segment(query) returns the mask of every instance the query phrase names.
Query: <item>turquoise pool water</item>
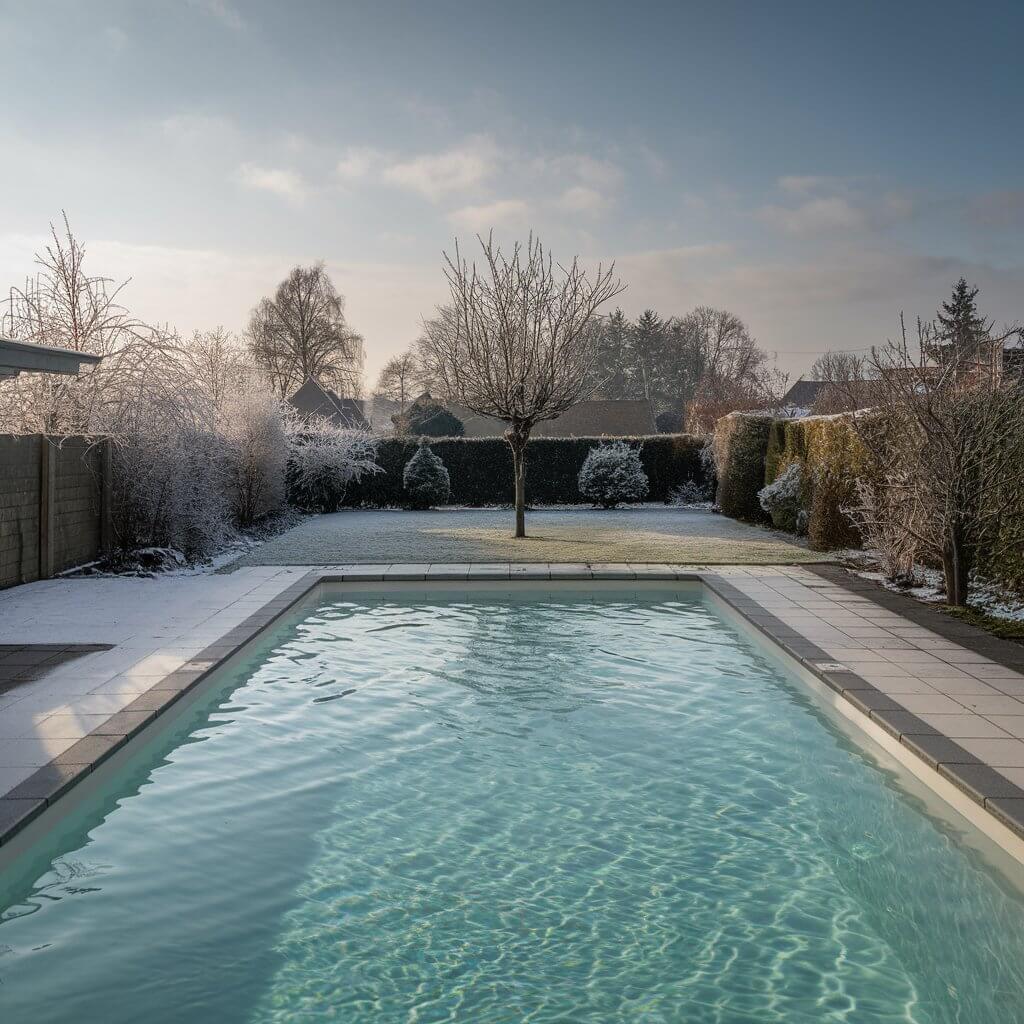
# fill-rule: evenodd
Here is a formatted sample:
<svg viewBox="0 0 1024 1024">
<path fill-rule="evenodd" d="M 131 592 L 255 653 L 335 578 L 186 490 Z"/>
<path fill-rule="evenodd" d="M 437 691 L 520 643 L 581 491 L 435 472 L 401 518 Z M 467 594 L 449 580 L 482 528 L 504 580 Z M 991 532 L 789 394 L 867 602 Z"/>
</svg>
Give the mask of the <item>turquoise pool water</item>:
<svg viewBox="0 0 1024 1024">
<path fill-rule="evenodd" d="M 839 730 L 753 646 L 697 598 L 686 594 L 581 596 L 536 592 L 528 600 L 476 595 L 471 603 L 434 595 L 328 599 L 277 631 L 257 653 L 101 792 L 71 813 L 0 889 L 0 1020 L 5 1024 L 361 1022 L 617 1022 L 1013 1024 L 1024 1006 L 1024 905 L 1012 889 Z"/>
</svg>

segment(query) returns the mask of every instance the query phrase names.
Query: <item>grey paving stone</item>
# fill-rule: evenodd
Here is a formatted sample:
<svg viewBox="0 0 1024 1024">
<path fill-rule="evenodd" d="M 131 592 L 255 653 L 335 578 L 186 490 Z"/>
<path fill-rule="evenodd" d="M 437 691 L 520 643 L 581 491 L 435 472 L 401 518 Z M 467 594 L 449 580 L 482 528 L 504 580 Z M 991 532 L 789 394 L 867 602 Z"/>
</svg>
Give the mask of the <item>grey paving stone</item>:
<svg viewBox="0 0 1024 1024">
<path fill-rule="evenodd" d="M 909 711 L 894 709 L 876 709 L 871 712 L 870 717 L 897 739 L 904 735 L 938 735 L 938 730 Z"/>
<path fill-rule="evenodd" d="M 52 801 L 62 794 L 90 770 L 90 766 L 82 764 L 56 764 L 52 763 L 38 769 L 30 776 L 7 793 L 6 799 L 26 799 Z"/>
<path fill-rule="evenodd" d="M 52 760 L 52 764 L 77 764 L 94 765 L 102 761 L 111 753 L 125 742 L 125 736 L 103 735 L 89 735 L 71 746 L 60 755 Z"/>
<path fill-rule="evenodd" d="M 938 767 L 940 772 L 956 785 L 977 801 L 984 803 L 991 799 L 1024 799 L 1024 790 L 1005 777 L 994 768 L 981 764 L 944 763 Z"/>
<path fill-rule="evenodd" d="M 16 799 L 0 798 L 0 845 L 6 841 L 43 810 L 46 806 L 46 802 L 41 799 Z"/>
<path fill-rule="evenodd" d="M 1024 798 L 990 798 L 985 801 L 986 808 L 1000 821 L 1018 835 L 1024 836 Z"/>
<path fill-rule="evenodd" d="M 942 764 L 981 765 L 979 759 L 953 740 L 942 735 L 912 734 L 901 735 L 901 742 L 931 766 L 936 767 Z"/>
</svg>

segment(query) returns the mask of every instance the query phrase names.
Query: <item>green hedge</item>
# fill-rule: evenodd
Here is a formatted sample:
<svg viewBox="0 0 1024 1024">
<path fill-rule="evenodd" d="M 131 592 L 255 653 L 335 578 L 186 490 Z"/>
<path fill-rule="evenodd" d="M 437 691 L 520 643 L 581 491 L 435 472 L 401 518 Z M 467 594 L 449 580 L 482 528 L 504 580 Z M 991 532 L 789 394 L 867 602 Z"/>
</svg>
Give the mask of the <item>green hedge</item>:
<svg viewBox="0 0 1024 1024">
<path fill-rule="evenodd" d="M 509 445 L 501 438 L 450 438 L 429 440 L 430 446 L 448 469 L 451 481 L 451 503 L 474 506 L 512 503 L 513 491 L 512 463 Z M 604 438 L 534 438 L 527 447 L 527 500 L 531 503 L 589 503 L 579 494 L 577 476 L 589 451 L 610 439 Z M 673 488 L 688 480 L 704 482 L 707 474 L 700 457 L 704 439 L 691 435 L 681 434 L 615 438 L 640 447 L 640 459 L 649 481 L 648 501 L 667 501 Z M 384 472 L 369 475 L 349 488 L 343 503 L 348 506 L 386 507 L 403 505 L 406 499 L 402 486 L 402 470 L 417 448 L 419 438 L 385 438 L 379 443 L 377 461 Z"/>
<path fill-rule="evenodd" d="M 775 420 L 771 425 L 765 457 L 764 484 L 773 482 L 789 464 L 795 461 L 801 464 L 803 486 L 802 505 L 807 515 L 808 540 L 813 550 L 825 550 L 860 546 L 861 538 L 856 526 L 842 510 L 853 503 L 855 496 L 855 480 L 867 470 L 867 453 L 850 417 L 842 415 Z"/>
<path fill-rule="evenodd" d="M 755 522 L 766 522 L 770 519 L 760 505 L 757 495 L 765 483 L 766 452 L 773 421 L 769 415 L 736 412 L 721 418 L 716 423 L 713 439 L 713 447 L 718 476 L 716 499 L 722 513 L 730 517 Z"/>
</svg>

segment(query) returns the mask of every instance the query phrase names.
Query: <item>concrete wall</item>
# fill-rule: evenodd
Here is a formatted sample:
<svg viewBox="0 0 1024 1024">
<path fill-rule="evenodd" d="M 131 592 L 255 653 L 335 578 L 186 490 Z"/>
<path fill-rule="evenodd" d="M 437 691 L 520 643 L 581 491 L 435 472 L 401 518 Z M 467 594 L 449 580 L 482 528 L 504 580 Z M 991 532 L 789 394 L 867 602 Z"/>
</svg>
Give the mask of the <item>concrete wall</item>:
<svg viewBox="0 0 1024 1024">
<path fill-rule="evenodd" d="M 51 438 L 40 435 L 0 435 L 0 588 L 47 577 L 97 558 L 110 547 L 110 505 L 109 440 L 83 437 Z"/>
</svg>

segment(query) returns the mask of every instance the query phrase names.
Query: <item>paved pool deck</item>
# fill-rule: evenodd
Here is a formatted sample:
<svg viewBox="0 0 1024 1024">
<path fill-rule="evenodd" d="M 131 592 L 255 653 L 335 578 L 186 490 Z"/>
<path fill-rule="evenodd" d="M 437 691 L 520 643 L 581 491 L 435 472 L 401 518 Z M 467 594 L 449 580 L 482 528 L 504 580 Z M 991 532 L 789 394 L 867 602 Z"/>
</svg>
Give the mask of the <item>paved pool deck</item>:
<svg viewBox="0 0 1024 1024">
<path fill-rule="evenodd" d="M 626 588 L 647 581 L 700 580 L 753 628 L 767 635 L 855 721 L 924 769 L 933 789 L 967 798 L 965 816 L 1002 837 L 1024 862 L 1024 649 L 827 565 L 710 566 L 675 563 L 361 563 L 331 565 L 247 567 L 226 575 L 51 580 L 0 592 L 0 645 L 21 646 L 42 643 L 74 653 L 0 685 L 0 845 L 4 844 L 195 688 L 319 582 L 506 582 L 510 588 L 530 580 L 616 581 Z M 101 645 L 101 649 L 74 649 L 81 644 Z"/>
<path fill-rule="evenodd" d="M 708 510 L 658 505 L 646 505 L 607 511 L 585 507 L 531 510 L 527 515 L 527 538 L 517 540 L 512 537 L 513 515 L 512 509 L 442 509 L 418 512 L 399 510 L 349 510 L 309 518 L 233 563 L 227 570 L 248 565 L 314 565 L 356 563 L 584 562 L 659 562 L 713 564 L 771 564 L 828 561 L 828 555 L 810 551 L 802 540 L 785 533 L 737 521 Z"/>
</svg>

